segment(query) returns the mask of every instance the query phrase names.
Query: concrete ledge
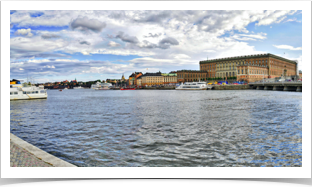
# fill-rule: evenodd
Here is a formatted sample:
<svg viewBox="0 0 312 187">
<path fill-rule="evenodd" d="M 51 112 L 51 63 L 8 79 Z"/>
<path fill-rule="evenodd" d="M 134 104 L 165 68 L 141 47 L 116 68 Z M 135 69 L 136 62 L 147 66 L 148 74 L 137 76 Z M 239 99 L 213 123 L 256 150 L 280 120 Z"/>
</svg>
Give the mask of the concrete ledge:
<svg viewBox="0 0 312 187">
<path fill-rule="evenodd" d="M 25 141 L 10 133 L 10 137 L 11 141 L 32 154 L 44 161 L 54 166 L 55 167 L 78 167 L 76 166 L 58 158 L 36 147 Z"/>
</svg>

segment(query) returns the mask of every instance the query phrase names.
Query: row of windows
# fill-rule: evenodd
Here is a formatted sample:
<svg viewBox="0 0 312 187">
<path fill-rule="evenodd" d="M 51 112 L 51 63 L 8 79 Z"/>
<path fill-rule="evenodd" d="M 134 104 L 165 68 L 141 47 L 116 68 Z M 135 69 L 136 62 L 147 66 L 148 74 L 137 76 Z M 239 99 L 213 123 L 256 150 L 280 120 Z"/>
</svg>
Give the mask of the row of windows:
<svg viewBox="0 0 312 187">
<path fill-rule="evenodd" d="M 249 70 L 249 73 L 252 74 L 267 74 L 267 71 L 265 70 Z M 238 70 L 238 74 L 244 74 L 244 70 L 242 69 L 240 70 Z M 247 74 L 247 69 L 245 69 L 245 74 Z"/>
<path fill-rule="evenodd" d="M 185 78 L 183 77 L 188 78 L 192 78 L 205 77 L 205 74 L 185 74 L 185 75 L 184 77 L 182 73 L 181 75 L 177 75 L 178 78 Z"/>
<path fill-rule="evenodd" d="M 236 73 L 234 72 L 224 72 L 222 73 L 217 73 L 217 77 L 232 77 L 236 75 Z"/>
<path fill-rule="evenodd" d="M 23 94 L 37 94 L 40 92 L 36 91 L 28 92 L 30 91 L 26 92 L 24 90 Z M 16 95 L 19 93 L 17 92 L 10 92 L 10 95 Z M 45 90 L 41 90 L 40 93 L 45 93 Z"/>
</svg>

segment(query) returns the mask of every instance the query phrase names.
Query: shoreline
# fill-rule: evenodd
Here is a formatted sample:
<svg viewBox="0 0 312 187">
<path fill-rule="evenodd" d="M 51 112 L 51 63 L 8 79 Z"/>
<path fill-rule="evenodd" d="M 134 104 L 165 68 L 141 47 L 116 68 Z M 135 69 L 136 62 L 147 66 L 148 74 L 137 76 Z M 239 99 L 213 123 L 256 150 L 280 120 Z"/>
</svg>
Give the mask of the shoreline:
<svg viewBox="0 0 312 187">
<path fill-rule="evenodd" d="M 10 159 L 11 167 L 65 167 L 78 167 L 76 166 L 56 157 L 44 151 L 25 141 L 11 133 L 10 134 L 10 148 L 11 146 L 10 155 Z M 22 155 L 24 156 L 19 156 Z"/>
</svg>

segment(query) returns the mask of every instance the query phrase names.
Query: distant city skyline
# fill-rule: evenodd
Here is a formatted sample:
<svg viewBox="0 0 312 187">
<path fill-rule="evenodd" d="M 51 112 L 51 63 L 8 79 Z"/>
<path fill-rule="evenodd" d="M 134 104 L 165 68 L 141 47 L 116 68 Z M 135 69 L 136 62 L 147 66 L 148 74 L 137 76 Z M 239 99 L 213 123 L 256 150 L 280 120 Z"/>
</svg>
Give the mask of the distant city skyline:
<svg viewBox="0 0 312 187">
<path fill-rule="evenodd" d="M 26 79 L 28 75 L 38 82 L 51 82 L 76 79 L 80 81 L 115 79 L 120 79 L 123 73 L 127 79 L 134 72 L 167 72 L 188 69 L 199 70 L 199 61 L 203 60 L 254 54 L 271 53 L 292 60 L 298 60 L 300 70 L 302 70 L 302 10 L 266 10 L 238 11 L 208 10 L 204 11 L 196 10 L 172 11 L 144 11 L 140 10 L 134 11 L 52 11 L 41 10 L 33 11 L 11 10 L 10 15 L 10 79 Z"/>
</svg>

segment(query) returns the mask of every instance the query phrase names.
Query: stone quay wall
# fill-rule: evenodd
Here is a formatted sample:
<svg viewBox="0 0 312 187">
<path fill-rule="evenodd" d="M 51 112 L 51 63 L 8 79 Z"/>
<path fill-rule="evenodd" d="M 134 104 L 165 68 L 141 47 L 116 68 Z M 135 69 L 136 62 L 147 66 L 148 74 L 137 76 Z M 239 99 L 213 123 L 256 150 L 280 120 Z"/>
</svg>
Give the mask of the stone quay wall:
<svg viewBox="0 0 312 187">
<path fill-rule="evenodd" d="M 253 89 L 248 85 L 214 85 L 212 89 L 213 90 L 240 90 Z"/>
</svg>

